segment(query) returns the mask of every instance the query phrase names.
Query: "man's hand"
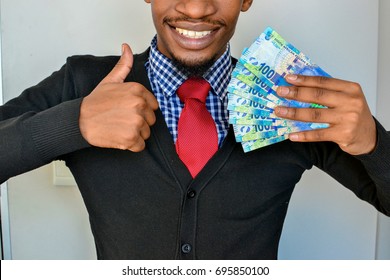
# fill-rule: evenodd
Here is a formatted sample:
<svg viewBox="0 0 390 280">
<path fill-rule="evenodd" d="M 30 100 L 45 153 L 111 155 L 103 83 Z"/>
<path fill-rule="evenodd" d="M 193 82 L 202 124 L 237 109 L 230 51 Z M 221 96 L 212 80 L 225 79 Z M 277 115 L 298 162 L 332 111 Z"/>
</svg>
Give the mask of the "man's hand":
<svg viewBox="0 0 390 280">
<path fill-rule="evenodd" d="M 129 150 L 136 152 L 141 151 L 145 148 L 145 141 L 150 135 L 150 126 L 155 123 L 155 116 L 154 112 L 158 107 L 158 103 L 154 95 L 150 92 L 142 85 L 138 83 L 132 82 L 125 83 L 124 81 L 132 69 L 133 63 L 133 55 L 131 49 L 127 44 L 122 44 L 122 56 L 116 65 L 112 70 L 89 95 L 85 97 L 81 105 L 79 123 L 81 132 L 83 136 L 91 145 L 99 147 Z"/>
<path fill-rule="evenodd" d="M 330 124 L 329 128 L 289 134 L 290 140 L 301 142 L 331 141 L 337 143 L 341 149 L 350 154 L 355 155 L 370 153 L 376 147 L 376 126 L 361 88 L 359 84 L 326 77 L 314 77 L 295 75 L 288 75 L 285 80 L 293 86 L 289 87 L 279 87 L 277 91 L 280 96 L 290 99 L 311 103 L 315 103 L 323 105 L 329 108 L 323 109 L 295 108 L 277 107 L 275 111 L 279 117 L 300 121 L 326 123 Z"/>
</svg>

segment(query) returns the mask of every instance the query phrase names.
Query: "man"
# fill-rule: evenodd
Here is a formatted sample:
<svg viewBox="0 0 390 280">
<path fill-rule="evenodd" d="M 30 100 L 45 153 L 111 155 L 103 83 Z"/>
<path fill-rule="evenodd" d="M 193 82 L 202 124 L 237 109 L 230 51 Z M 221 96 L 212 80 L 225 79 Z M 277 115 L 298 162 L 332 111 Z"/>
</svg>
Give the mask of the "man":
<svg viewBox="0 0 390 280">
<path fill-rule="evenodd" d="M 228 42 L 233 34 L 239 13 L 249 10 L 252 0 L 220 0 L 210 1 L 158 0 L 150 2 L 157 35 L 147 52 L 134 56 L 127 45 L 123 45 L 123 53 L 118 63 L 116 58 L 72 57 L 60 71 L 1 107 L 0 140 L 1 168 L 0 181 L 42 165 L 58 158 L 65 160 L 75 176 L 89 213 L 99 258 L 122 259 L 126 258 L 239 259 L 261 258 L 272 259 L 277 257 L 277 247 L 290 196 L 302 173 L 314 164 L 328 172 L 358 195 L 388 215 L 390 210 L 389 135 L 372 117 L 359 85 L 341 80 L 314 77 L 290 76 L 288 81 L 294 86 L 281 88 L 277 93 L 288 98 L 326 105 L 329 109 L 307 109 L 277 108 L 279 116 L 298 120 L 331 123 L 330 129 L 291 134 L 290 140 L 246 154 L 235 141 L 227 121 L 226 100 L 226 88 L 233 65 L 229 51 Z M 184 106 L 176 92 L 185 80 L 194 76 L 203 76 L 211 86 L 206 102 L 217 128 L 218 150 L 198 173 L 193 174 L 177 152 L 179 118 Z"/>
</svg>

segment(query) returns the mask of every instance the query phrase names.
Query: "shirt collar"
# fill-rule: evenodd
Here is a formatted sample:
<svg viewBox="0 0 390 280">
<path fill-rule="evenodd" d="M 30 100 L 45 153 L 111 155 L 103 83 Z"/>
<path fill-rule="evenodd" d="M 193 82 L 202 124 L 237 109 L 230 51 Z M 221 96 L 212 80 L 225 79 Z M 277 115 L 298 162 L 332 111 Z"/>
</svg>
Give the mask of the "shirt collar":
<svg viewBox="0 0 390 280">
<path fill-rule="evenodd" d="M 178 88 L 188 77 L 182 71 L 172 64 L 171 60 L 160 52 L 157 48 L 157 35 L 152 39 L 149 58 L 149 64 L 151 77 L 158 83 L 167 99 L 174 94 Z M 233 67 L 231 58 L 230 45 L 228 44 L 225 52 L 212 66 L 205 74 L 203 77 L 209 82 L 214 93 L 222 100 L 224 99 L 227 93 L 226 89 L 230 80 L 230 75 Z"/>
</svg>

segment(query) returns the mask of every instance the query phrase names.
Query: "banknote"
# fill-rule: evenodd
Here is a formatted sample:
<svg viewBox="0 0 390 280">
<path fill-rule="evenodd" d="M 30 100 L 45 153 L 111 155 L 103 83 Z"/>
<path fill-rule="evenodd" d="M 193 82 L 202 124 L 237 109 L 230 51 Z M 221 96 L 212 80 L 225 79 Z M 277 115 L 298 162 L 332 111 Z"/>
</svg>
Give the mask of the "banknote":
<svg viewBox="0 0 390 280">
<path fill-rule="evenodd" d="M 273 118 L 263 117 L 256 115 L 233 111 L 229 111 L 229 123 L 235 125 L 260 125 L 264 126 L 283 127 L 297 127 L 300 131 L 315 129 L 326 128 L 330 126 L 325 123 L 316 123 L 302 122 L 285 119 L 279 118 Z"/>
<path fill-rule="evenodd" d="M 232 73 L 231 80 L 228 87 L 228 99 L 229 123 L 233 125 L 236 141 L 241 143 L 244 153 L 286 140 L 290 133 L 316 129 L 322 129 L 330 126 L 325 123 L 318 123 L 302 122 L 280 118 L 275 115 L 274 110 L 275 106 L 283 106 L 301 108 L 327 108 L 321 104 L 308 103 L 282 98 L 277 95 L 276 91 L 279 86 L 289 86 L 285 79 L 286 74 L 295 74 L 323 76 L 331 77 L 321 68 L 312 62 L 310 58 L 286 41 L 275 31 L 271 28 L 267 28 L 255 41 L 252 45 L 244 49 Z"/>
<path fill-rule="evenodd" d="M 284 119 L 274 118 L 270 118 L 262 116 L 255 115 L 247 113 L 240 112 L 234 111 L 229 111 L 229 123 L 231 124 L 244 125 L 259 125 L 280 126 L 286 126 L 291 125 L 293 121 L 288 120 Z"/>
<path fill-rule="evenodd" d="M 239 142 L 261 139 L 265 139 L 277 136 L 280 136 L 284 134 L 280 129 L 279 127 L 270 126 L 264 125 L 235 125 L 234 127 L 233 125 L 236 141 Z M 287 130 L 287 127 L 282 128 Z"/>
<path fill-rule="evenodd" d="M 269 81 L 269 85 L 288 85 L 284 78 L 286 75 L 291 73 L 312 76 L 326 76 L 330 77 L 330 75 L 317 65 L 313 63 L 311 59 L 301 52 L 291 44 L 285 41 L 276 31 L 269 27 L 255 40 L 255 42 L 249 47 L 244 50 L 239 60 L 241 64 L 258 77 L 265 77 L 264 82 Z"/>
<path fill-rule="evenodd" d="M 256 90 L 237 78 L 232 78 L 228 86 L 228 92 L 232 94 L 240 96 L 244 98 L 249 99 L 253 101 L 261 104 L 266 107 L 270 108 L 274 108 L 275 106 L 279 105 L 268 99 L 267 98 L 267 94 L 264 94 L 264 92 Z"/>
<path fill-rule="evenodd" d="M 262 148 L 288 139 L 288 135 L 287 134 L 285 135 L 273 137 L 266 139 L 260 139 L 256 140 L 248 141 L 241 142 L 242 147 L 244 152 L 250 152 L 260 148 Z"/>
<path fill-rule="evenodd" d="M 294 132 L 298 132 L 316 129 L 323 128 L 322 124 L 316 125 L 318 124 L 299 122 L 301 123 L 295 123 L 290 126 L 279 126 L 257 125 L 235 125 L 233 126 L 235 134 L 236 140 L 239 142 L 267 138 L 289 134 Z"/>
<path fill-rule="evenodd" d="M 299 74 L 311 76 L 325 76 L 330 77 L 330 75 L 317 65 L 311 61 L 311 59 L 297 49 L 292 45 L 284 40 L 278 33 L 271 28 L 267 28 L 256 40 L 250 47 L 244 50 L 240 60 L 239 60 L 244 67 L 250 71 L 263 83 L 275 91 L 278 86 L 289 85 L 285 79 L 286 74 Z M 313 108 L 324 107 L 317 104 L 312 104 L 309 107 Z M 300 107 L 305 106 L 302 103 Z"/>
<path fill-rule="evenodd" d="M 245 98 L 238 95 L 228 93 L 228 110 L 257 115 L 259 116 L 273 118 L 277 118 L 272 108 L 268 108 L 261 104 L 252 100 L 248 99 Z"/>
<path fill-rule="evenodd" d="M 320 105 L 311 103 L 307 103 L 294 100 L 288 100 L 284 98 L 279 97 L 276 92 L 278 85 L 275 85 L 271 82 L 262 76 L 257 76 L 250 71 L 242 64 L 238 64 L 235 68 L 232 73 L 232 77 L 237 79 L 244 83 L 249 87 L 254 89 L 254 90 L 262 93 L 268 99 L 274 103 L 279 106 L 283 106 L 305 108 L 314 108 L 323 107 Z"/>
<path fill-rule="evenodd" d="M 237 62 L 236 66 L 232 73 L 232 81 L 239 81 L 247 85 L 248 90 L 250 88 L 257 92 L 262 96 L 277 105 L 283 105 L 288 106 L 288 104 L 293 103 L 285 99 L 278 96 L 272 89 L 268 84 L 268 82 L 264 82 L 260 79 L 254 74 L 246 68 L 241 63 Z M 230 83 L 230 87 L 236 87 L 235 83 L 231 84 Z"/>
<path fill-rule="evenodd" d="M 268 125 L 272 123 L 272 126 L 287 126 L 297 128 L 289 132 L 293 132 L 315 129 L 323 128 L 327 128 L 328 124 L 321 123 L 301 122 L 290 120 L 278 118 L 274 113 L 274 109 L 263 105 L 252 100 L 246 98 L 239 95 L 228 93 L 228 97 L 229 101 L 228 105 L 229 111 L 229 121 L 231 124 L 244 125 Z"/>
</svg>

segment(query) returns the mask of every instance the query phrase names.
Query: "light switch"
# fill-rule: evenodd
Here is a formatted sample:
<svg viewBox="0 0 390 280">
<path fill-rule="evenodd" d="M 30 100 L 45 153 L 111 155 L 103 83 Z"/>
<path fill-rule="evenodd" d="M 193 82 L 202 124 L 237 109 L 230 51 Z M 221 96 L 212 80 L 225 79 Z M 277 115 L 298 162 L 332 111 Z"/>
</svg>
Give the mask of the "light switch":
<svg viewBox="0 0 390 280">
<path fill-rule="evenodd" d="M 59 186 L 75 186 L 77 185 L 75 180 L 70 171 L 63 161 L 54 161 L 53 166 L 53 181 L 54 185 Z"/>
</svg>

